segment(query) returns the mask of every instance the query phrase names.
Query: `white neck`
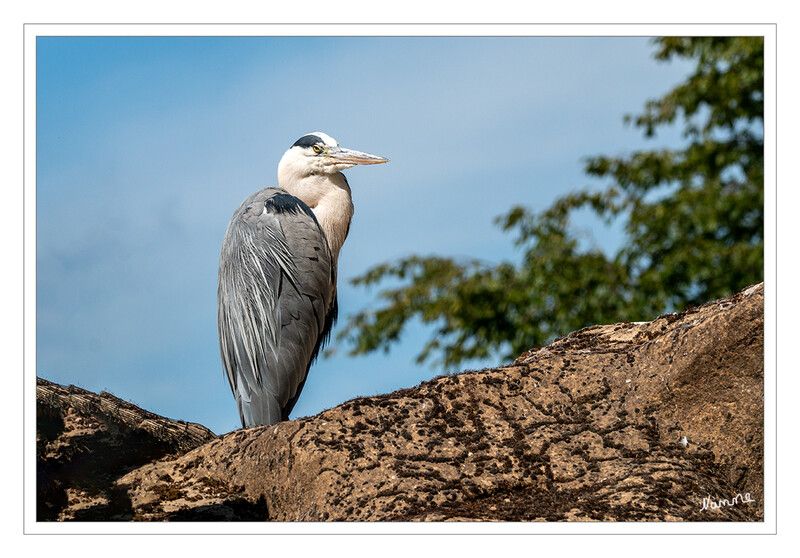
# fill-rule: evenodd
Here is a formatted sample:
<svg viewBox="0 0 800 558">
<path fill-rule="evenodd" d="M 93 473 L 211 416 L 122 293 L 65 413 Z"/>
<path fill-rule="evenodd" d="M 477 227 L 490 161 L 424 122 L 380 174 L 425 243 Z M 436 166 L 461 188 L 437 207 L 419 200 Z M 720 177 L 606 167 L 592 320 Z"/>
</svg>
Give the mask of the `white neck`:
<svg viewBox="0 0 800 558">
<path fill-rule="evenodd" d="M 354 211 L 350 189 L 344 176 L 340 172 L 330 173 L 299 174 L 282 160 L 278 170 L 278 182 L 280 187 L 300 199 L 312 209 L 321 227 L 336 262 L 341 248 L 345 241 Z"/>
</svg>

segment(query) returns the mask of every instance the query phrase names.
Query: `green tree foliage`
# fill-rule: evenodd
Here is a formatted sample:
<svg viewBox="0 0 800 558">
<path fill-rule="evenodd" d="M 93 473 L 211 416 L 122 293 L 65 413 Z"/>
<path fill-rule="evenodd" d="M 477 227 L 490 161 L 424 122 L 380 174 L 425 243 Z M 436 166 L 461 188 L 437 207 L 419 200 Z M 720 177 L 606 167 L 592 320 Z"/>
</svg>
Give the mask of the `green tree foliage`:
<svg viewBox="0 0 800 558">
<path fill-rule="evenodd" d="M 438 257 L 414 256 L 375 267 L 352 281 L 356 285 L 375 285 L 389 279 L 401 285 L 381 291 L 381 307 L 352 315 L 338 339 L 351 343 L 351 355 L 389 349 L 413 317 L 435 326 L 435 332 L 417 358 L 452 370 L 465 360 L 500 354 L 507 359 L 571 331 L 596 323 L 649 320 L 660 314 L 722 297 L 763 279 L 763 38 L 657 38 L 656 59 L 688 58 L 698 62 L 694 74 L 660 99 L 647 102 L 643 114 L 625 118 L 651 138 L 659 127 L 683 121 L 686 146 L 680 150 L 639 151 L 624 157 L 594 157 L 587 160 L 586 174 L 611 181 L 605 190 L 573 193 L 557 200 L 551 207 L 537 214 L 518 206 L 496 220 L 504 230 L 516 232 L 515 242 L 524 255 L 520 264 L 503 263 L 496 265 Z M 585 248 L 569 230 L 570 213 L 588 207 L 607 223 L 623 218 L 628 241 L 612 258 L 595 248 Z"/>
</svg>

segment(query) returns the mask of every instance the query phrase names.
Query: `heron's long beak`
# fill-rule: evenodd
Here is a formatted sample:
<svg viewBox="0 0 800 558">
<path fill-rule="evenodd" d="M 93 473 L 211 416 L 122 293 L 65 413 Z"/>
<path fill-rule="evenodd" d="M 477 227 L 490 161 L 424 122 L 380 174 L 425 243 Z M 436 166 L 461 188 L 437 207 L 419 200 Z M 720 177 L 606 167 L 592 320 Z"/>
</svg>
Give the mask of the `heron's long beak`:
<svg viewBox="0 0 800 558">
<path fill-rule="evenodd" d="M 333 158 L 337 163 L 341 163 L 353 165 L 362 164 L 376 164 L 388 162 L 389 159 L 379 156 L 349 149 L 337 147 L 333 147 L 325 154 L 329 157 Z"/>
</svg>

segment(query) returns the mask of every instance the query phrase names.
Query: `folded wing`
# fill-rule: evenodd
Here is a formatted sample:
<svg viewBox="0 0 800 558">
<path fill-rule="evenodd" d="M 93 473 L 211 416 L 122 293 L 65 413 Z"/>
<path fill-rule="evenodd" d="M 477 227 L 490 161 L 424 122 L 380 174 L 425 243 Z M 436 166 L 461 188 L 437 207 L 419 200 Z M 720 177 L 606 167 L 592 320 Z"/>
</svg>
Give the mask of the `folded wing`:
<svg viewBox="0 0 800 558">
<path fill-rule="evenodd" d="M 278 188 L 265 188 L 248 197 L 235 212 L 227 229 L 220 258 L 218 294 L 218 324 L 222 364 L 236 400 L 243 426 L 247 427 L 274 423 L 287 419 L 301 391 L 311 364 L 329 336 L 337 311 L 335 279 L 336 271 L 326 239 L 311 209 L 299 199 Z"/>
</svg>

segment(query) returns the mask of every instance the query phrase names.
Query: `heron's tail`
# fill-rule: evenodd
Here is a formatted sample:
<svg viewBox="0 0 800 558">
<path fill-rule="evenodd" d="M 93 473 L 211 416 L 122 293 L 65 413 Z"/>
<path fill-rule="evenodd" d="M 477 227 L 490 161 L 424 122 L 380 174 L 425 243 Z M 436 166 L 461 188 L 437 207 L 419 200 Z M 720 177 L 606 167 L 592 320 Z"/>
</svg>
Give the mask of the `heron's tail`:
<svg viewBox="0 0 800 558">
<path fill-rule="evenodd" d="M 276 398 L 271 394 L 265 390 L 260 390 L 256 392 L 243 393 L 239 392 L 235 394 L 240 418 L 244 428 L 248 428 L 263 425 L 269 425 L 277 423 L 282 420 L 282 415 L 281 408 Z M 246 386 L 242 386 L 245 391 L 249 391 Z"/>
</svg>

